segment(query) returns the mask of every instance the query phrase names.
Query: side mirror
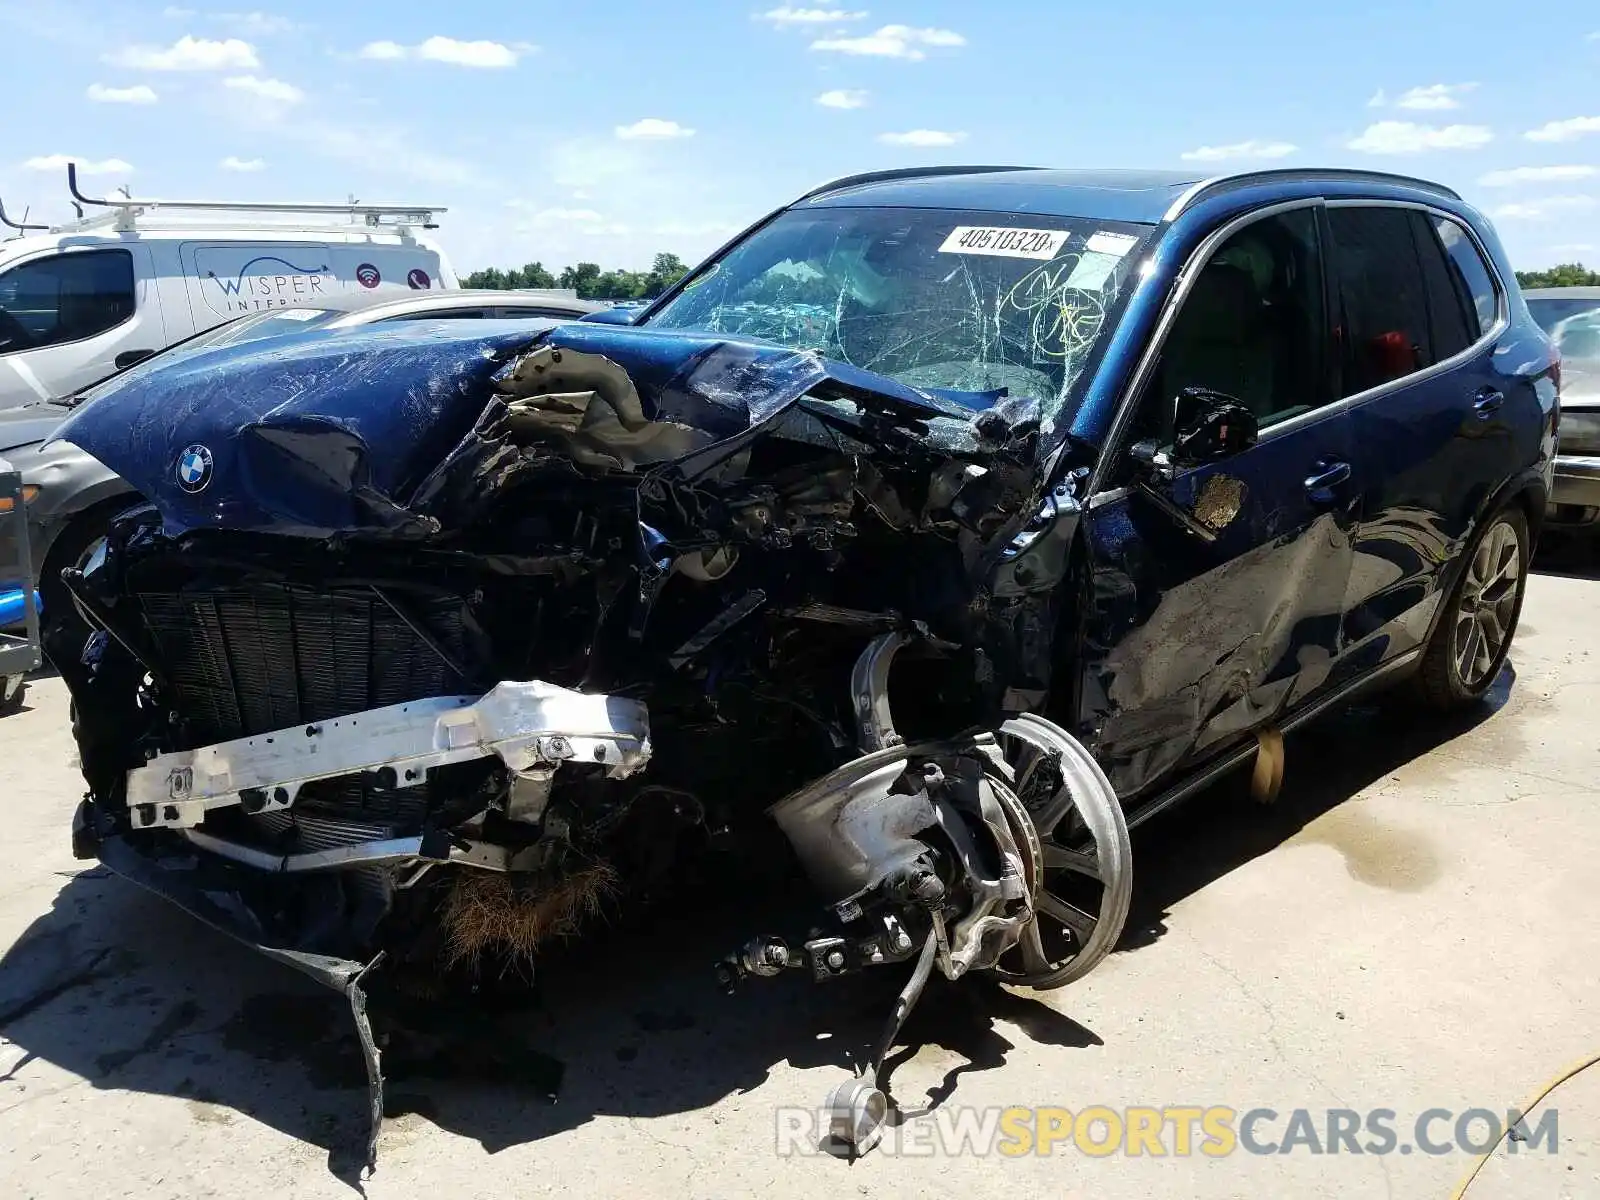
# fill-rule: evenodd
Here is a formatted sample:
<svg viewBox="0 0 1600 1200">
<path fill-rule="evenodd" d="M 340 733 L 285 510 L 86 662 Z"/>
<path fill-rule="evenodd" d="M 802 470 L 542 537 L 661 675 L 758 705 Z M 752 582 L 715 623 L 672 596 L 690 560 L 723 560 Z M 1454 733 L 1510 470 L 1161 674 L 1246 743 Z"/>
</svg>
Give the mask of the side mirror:
<svg viewBox="0 0 1600 1200">
<path fill-rule="evenodd" d="M 1174 400 L 1174 437 L 1172 461 L 1175 466 L 1190 467 L 1217 461 L 1249 449 L 1257 444 L 1259 429 L 1256 415 L 1240 401 L 1227 394 L 1203 388 L 1184 388 Z"/>
</svg>

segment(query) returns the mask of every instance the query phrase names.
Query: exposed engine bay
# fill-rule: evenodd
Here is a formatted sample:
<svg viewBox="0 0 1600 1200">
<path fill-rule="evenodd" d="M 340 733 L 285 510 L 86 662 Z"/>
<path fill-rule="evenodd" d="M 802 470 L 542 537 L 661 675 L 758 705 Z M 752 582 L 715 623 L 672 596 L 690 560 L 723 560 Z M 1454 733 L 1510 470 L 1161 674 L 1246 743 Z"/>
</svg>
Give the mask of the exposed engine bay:
<svg viewBox="0 0 1600 1200">
<path fill-rule="evenodd" d="M 832 1098 L 836 1137 L 868 1149 L 886 1113 L 872 1076 L 933 969 L 952 979 L 980 970 L 1028 987 L 1059 987 L 1107 954 L 1126 916 L 1130 879 L 1127 832 L 1112 788 L 1082 745 L 1046 717 L 1072 607 L 1065 584 L 1077 509 L 1070 487 L 1043 488 L 1036 407 L 1003 395 L 921 390 L 808 353 L 714 336 L 569 324 L 540 334 L 461 335 L 424 328 L 297 340 L 184 365 L 100 400 L 61 430 L 153 500 L 120 518 L 100 559 L 65 580 L 95 632 L 83 648 L 51 646 L 71 688 L 87 797 L 74 827 L 75 847 L 350 996 L 367 1052 L 376 1139 L 382 1077 L 362 989 L 372 972 L 433 977 L 536 970 L 538 954 L 608 908 L 653 899 L 708 846 L 780 830 L 816 894 L 819 919 L 796 937 L 756 931 L 719 966 L 724 985 L 799 969 L 821 980 L 880 965 L 915 964 L 868 1069 Z"/>
</svg>

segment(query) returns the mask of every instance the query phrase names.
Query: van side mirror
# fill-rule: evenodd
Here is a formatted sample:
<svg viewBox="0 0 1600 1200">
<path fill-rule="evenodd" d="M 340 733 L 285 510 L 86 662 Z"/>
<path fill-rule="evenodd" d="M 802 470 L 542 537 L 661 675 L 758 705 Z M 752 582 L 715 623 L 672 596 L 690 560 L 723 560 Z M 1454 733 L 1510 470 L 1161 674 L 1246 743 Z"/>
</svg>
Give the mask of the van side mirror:
<svg viewBox="0 0 1600 1200">
<path fill-rule="evenodd" d="M 1174 400 L 1174 439 L 1171 457 L 1173 465 L 1181 467 L 1196 466 L 1218 461 L 1256 446 L 1259 430 L 1254 412 L 1232 396 L 1205 388 L 1191 387 L 1181 390 Z"/>
<path fill-rule="evenodd" d="M 125 351 L 117 354 L 113 361 L 114 368 L 119 371 L 124 370 L 148 359 L 155 355 L 156 350 L 147 348 Z"/>
</svg>

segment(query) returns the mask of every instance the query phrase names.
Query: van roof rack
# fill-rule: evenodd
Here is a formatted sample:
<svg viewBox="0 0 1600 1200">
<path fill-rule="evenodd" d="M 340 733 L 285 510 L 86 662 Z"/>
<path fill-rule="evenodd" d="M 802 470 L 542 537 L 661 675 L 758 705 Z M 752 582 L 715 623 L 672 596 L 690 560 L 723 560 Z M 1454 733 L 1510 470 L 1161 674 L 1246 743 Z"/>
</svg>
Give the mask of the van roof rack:
<svg viewBox="0 0 1600 1200">
<path fill-rule="evenodd" d="M 424 229 L 438 228 L 433 217 L 448 210 L 444 206 L 430 205 L 368 204 L 353 201 L 343 204 L 160 200 L 136 200 L 125 194 L 119 198 L 98 198 L 85 195 L 79 188 L 75 161 L 67 164 L 68 189 L 76 207 L 85 205 L 110 211 L 83 219 L 61 229 L 87 228 L 109 224 L 120 231 L 136 229 L 136 219 L 151 212 L 168 209 L 191 211 L 339 216 L 361 219 L 366 226 L 419 226 Z"/>
<path fill-rule="evenodd" d="M 0 224 L 21 233 L 36 231 L 46 231 L 49 227 L 45 225 L 26 223 L 27 214 L 26 210 L 21 221 L 12 220 L 5 211 L 3 201 L 0 199 Z"/>
</svg>

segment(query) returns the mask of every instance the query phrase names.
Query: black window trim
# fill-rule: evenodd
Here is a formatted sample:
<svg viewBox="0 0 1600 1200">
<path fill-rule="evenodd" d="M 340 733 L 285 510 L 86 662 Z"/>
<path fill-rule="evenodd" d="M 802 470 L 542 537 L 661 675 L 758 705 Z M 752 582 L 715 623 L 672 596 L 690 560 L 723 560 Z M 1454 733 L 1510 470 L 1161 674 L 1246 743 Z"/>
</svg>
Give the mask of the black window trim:
<svg viewBox="0 0 1600 1200">
<path fill-rule="evenodd" d="M 0 273 L 0 277 L 18 268 L 59 259 L 88 255 L 114 253 L 123 255 L 127 260 L 133 280 L 134 309 L 124 320 L 85 336 L 62 341 L 54 341 L 41 346 L 25 347 L 8 351 L 0 351 L 0 358 L 80 344 L 122 328 L 138 317 L 141 310 L 139 291 L 140 278 L 136 259 L 132 250 L 125 246 L 91 246 L 75 248 L 58 247 L 53 250 L 8 264 Z"/>
<path fill-rule="evenodd" d="M 1496 320 L 1467 348 L 1422 370 L 1351 395 L 1260 430 L 1259 445 L 1335 414 L 1340 413 L 1445 373 L 1484 352 L 1506 332 L 1510 324 L 1509 296 L 1500 268 L 1472 226 L 1455 213 L 1438 206 L 1415 201 L 1368 198 L 1327 198 L 1319 196 L 1298 198 L 1257 208 L 1236 216 L 1205 237 L 1185 261 L 1144 351 L 1119 399 L 1118 408 L 1088 481 L 1086 508 L 1114 502 L 1126 494 L 1128 488 L 1106 486 L 1131 425 L 1137 400 L 1147 385 L 1171 327 L 1204 266 L 1219 247 L 1236 232 L 1261 219 L 1306 207 L 1327 211 L 1336 208 L 1375 207 L 1414 210 L 1450 220 L 1466 233 L 1489 272 L 1497 297 Z M 1322 247 L 1325 288 L 1333 281 L 1337 248 L 1327 236 Z"/>
</svg>

